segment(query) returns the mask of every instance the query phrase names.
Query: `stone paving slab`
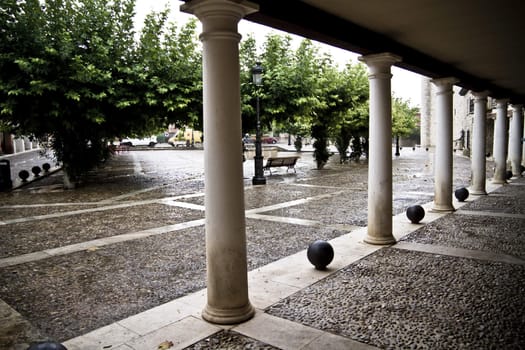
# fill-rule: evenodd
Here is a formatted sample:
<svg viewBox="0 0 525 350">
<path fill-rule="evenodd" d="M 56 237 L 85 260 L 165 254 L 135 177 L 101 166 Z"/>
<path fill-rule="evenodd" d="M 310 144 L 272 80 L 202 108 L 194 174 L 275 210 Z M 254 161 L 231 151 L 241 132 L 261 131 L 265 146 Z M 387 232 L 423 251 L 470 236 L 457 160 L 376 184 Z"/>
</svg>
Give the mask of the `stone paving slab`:
<svg viewBox="0 0 525 350">
<path fill-rule="evenodd" d="M 525 320 L 522 313 L 525 308 L 525 266 L 490 262 L 388 248 L 384 248 L 278 303 L 267 309 L 269 314 L 385 349 L 409 348 L 456 349 L 521 348 L 525 342 Z"/>
</svg>

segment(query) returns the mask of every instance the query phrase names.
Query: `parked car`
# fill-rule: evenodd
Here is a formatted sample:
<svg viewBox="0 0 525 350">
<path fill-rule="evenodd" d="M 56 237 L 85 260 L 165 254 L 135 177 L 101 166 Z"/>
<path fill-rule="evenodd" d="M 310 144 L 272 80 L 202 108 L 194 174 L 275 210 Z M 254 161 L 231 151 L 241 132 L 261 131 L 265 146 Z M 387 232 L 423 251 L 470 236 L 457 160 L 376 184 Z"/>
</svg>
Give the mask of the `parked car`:
<svg viewBox="0 0 525 350">
<path fill-rule="evenodd" d="M 157 140 L 156 136 L 152 136 L 148 138 L 139 139 L 133 138 L 125 138 L 120 141 L 120 145 L 129 146 L 133 147 L 136 146 L 146 146 L 153 147 L 157 144 Z"/>
<path fill-rule="evenodd" d="M 275 137 L 269 136 L 262 136 L 262 141 L 263 143 L 272 144 L 276 144 L 278 141 L 279 140 Z"/>
<path fill-rule="evenodd" d="M 187 147 L 190 142 L 191 141 L 181 140 L 179 139 L 177 135 L 175 135 L 168 139 L 168 144 L 172 146 L 173 147 Z"/>
<path fill-rule="evenodd" d="M 279 140 L 275 137 L 266 135 L 262 135 L 264 136 L 261 136 L 261 142 L 263 143 L 270 144 L 274 144 L 278 143 Z M 256 137 L 255 135 L 246 135 L 243 139 L 244 142 L 247 143 L 255 143 Z"/>
</svg>

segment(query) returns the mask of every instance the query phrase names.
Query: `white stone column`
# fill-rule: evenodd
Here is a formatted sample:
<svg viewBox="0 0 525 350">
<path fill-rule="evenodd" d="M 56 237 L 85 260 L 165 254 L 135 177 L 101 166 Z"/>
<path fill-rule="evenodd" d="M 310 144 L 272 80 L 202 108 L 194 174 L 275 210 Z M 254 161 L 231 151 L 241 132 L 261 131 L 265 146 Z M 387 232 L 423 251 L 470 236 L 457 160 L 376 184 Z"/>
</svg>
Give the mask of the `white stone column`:
<svg viewBox="0 0 525 350">
<path fill-rule="evenodd" d="M 14 141 L 14 153 L 20 153 L 25 151 L 25 144 L 23 138 L 15 138 Z"/>
<path fill-rule="evenodd" d="M 506 174 L 507 152 L 508 143 L 507 138 L 507 119 L 508 99 L 498 99 L 496 101 L 497 107 L 495 124 L 494 151 L 495 172 L 492 182 L 496 184 L 502 184 L 506 183 Z"/>
<path fill-rule="evenodd" d="M 364 242 L 372 244 L 391 244 L 396 242 L 392 232 L 392 142 L 391 73 L 391 65 L 402 60 L 400 57 L 387 53 L 382 53 L 360 57 L 359 59 L 367 64 L 369 69 L 370 98 L 369 141 L 368 182 L 368 232 Z"/>
<path fill-rule="evenodd" d="M 524 123 L 524 127 L 522 135 L 523 135 L 522 142 L 522 159 L 521 163 L 525 168 L 525 120 Z"/>
<path fill-rule="evenodd" d="M 513 113 L 511 121 L 510 129 L 509 152 L 509 157 L 511 162 L 511 166 L 513 177 L 521 177 L 522 146 L 523 130 L 523 106 L 520 104 L 513 104 Z"/>
<path fill-rule="evenodd" d="M 487 92 L 474 92 L 474 109 L 473 132 L 473 136 L 471 154 L 471 163 L 472 175 L 470 191 L 471 195 L 486 195 L 486 129 L 487 107 Z"/>
<path fill-rule="evenodd" d="M 420 130 L 420 145 L 423 149 L 431 146 L 431 107 L 432 95 L 431 90 L 431 82 L 430 78 L 426 77 L 421 77 L 421 107 Z"/>
<path fill-rule="evenodd" d="M 432 211 L 446 212 L 455 210 L 452 204 L 452 188 L 453 144 L 452 126 L 453 118 L 453 85 L 458 81 L 454 78 L 442 78 L 432 80 L 437 89 L 436 96 L 436 115 L 437 121 L 436 140 L 434 165 L 435 185 L 435 193 Z"/>
<path fill-rule="evenodd" d="M 254 316 L 254 309 L 249 300 L 248 293 L 244 195 L 241 143 L 240 74 L 238 43 L 241 39 L 236 26 L 243 16 L 257 10 L 257 5 L 243 1 L 213 0 L 193 0 L 181 6 L 181 10 L 196 15 L 202 23 L 203 31 L 200 37 L 203 44 L 203 106 L 204 118 L 205 216 L 207 275 L 207 303 L 202 313 L 204 320 L 220 324 L 235 324 L 246 320 Z M 239 135 L 239 137 L 225 137 L 225 135 Z"/>
</svg>

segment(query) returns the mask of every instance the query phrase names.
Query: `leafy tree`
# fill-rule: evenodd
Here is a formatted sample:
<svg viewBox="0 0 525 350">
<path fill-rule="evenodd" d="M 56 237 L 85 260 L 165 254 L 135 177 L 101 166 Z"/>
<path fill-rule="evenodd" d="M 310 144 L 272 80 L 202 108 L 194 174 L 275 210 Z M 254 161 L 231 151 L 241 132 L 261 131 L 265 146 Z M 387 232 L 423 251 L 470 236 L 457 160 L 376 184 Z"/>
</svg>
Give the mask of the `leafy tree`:
<svg viewBox="0 0 525 350">
<path fill-rule="evenodd" d="M 352 142 L 352 156 L 358 158 L 363 153 L 367 153 L 367 144 L 361 140 L 368 140 L 368 120 L 369 116 L 368 107 L 368 99 L 369 89 L 366 68 L 360 63 L 353 65 L 349 62 L 340 76 L 339 89 L 342 99 L 339 104 L 341 116 L 337 119 L 332 131 L 333 139 L 340 155 L 340 161 L 344 163 L 347 159 L 347 149 Z"/>
<path fill-rule="evenodd" d="M 29 135 L 42 139 L 49 137 L 49 146 L 54 150 L 58 161 L 63 162 L 65 187 L 73 187 L 82 174 L 108 156 L 108 144 L 116 137 L 146 135 L 174 120 L 184 124 L 198 122 L 200 111 L 200 55 L 195 53 L 195 23 L 191 23 L 177 32 L 175 26 L 165 29 L 168 10 L 147 17 L 140 39 L 137 43 L 133 26 L 134 0 L 48 0 L 42 3 L 37 0 L 6 0 L 0 14 L 3 20 L 0 26 L 0 112 L 3 124 L 14 133 Z"/>
<path fill-rule="evenodd" d="M 240 44 L 239 55 L 240 64 L 241 100 L 241 110 L 243 134 L 255 129 L 256 127 L 256 110 L 255 106 L 256 88 L 252 81 L 252 69 L 259 60 L 257 53 L 256 41 L 253 35 L 249 35 L 246 39 L 242 40 Z M 263 83 L 265 83 L 266 79 L 263 79 Z"/>
<path fill-rule="evenodd" d="M 410 135 L 417 127 L 417 121 L 416 117 L 418 113 L 418 109 L 410 106 L 409 102 L 402 99 L 394 96 L 392 99 L 392 134 L 394 135 L 396 143 L 396 155 L 399 155 L 399 138 Z"/>
</svg>

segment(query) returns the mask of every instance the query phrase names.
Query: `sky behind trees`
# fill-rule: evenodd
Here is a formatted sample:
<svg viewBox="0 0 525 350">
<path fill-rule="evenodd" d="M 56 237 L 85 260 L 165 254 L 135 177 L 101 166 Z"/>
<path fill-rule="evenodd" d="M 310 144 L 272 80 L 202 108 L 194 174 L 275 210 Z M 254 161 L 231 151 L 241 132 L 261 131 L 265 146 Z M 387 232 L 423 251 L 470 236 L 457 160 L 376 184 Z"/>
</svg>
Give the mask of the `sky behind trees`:
<svg viewBox="0 0 525 350">
<path fill-rule="evenodd" d="M 392 90 L 394 95 L 410 101 L 411 106 L 416 107 L 420 107 L 421 96 L 420 87 L 420 82 L 421 76 L 406 70 L 395 67 L 393 67 Z M 178 10 L 182 2 L 173 0 L 158 0 L 154 1 L 148 0 L 136 0 L 136 28 L 140 28 L 146 14 L 152 10 L 159 11 L 165 8 L 166 4 L 170 5 L 171 13 L 171 18 L 180 25 L 186 22 L 194 16 L 182 13 Z M 258 43 L 263 43 L 267 34 L 273 31 L 284 35 L 289 34 L 272 28 L 256 24 L 248 21 L 242 20 L 239 25 L 239 32 L 245 37 L 252 32 Z M 326 45 L 321 43 L 315 42 L 324 51 L 329 52 L 337 63 L 342 66 L 349 60 L 356 62 L 359 55 L 357 54 Z M 294 42 L 297 46 L 303 37 L 301 37 L 290 34 L 294 38 Z M 197 32 L 201 32 L 200 24 L 199 22 Z"/>
</svg>

